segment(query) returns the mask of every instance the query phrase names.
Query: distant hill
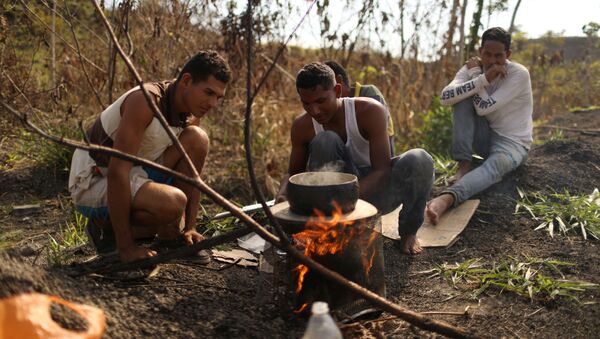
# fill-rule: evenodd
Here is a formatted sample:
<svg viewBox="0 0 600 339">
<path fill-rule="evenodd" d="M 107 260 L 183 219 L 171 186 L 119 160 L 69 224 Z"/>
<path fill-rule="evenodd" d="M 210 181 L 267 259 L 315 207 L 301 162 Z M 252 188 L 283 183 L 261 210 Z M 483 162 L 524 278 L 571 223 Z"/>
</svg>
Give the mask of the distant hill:
<svg viewBox="0 0 600 339">
<path fill-rule="evenodd" d="M 587 37 L 544 37 L 542 38 L 525 40 L 520 42 L 519 47 L 520 50 L 525 50 L 529 44 L 540 44 L 545 46 L 545 53 L 548 58 L 550 58 L 557 53 L 560 54 L 562 50 L 562 57 L 564 62 L 580 61 L 584 58 L 589 42 Z M 598 46 L 599 39 L 595 38 L 593 46 L 590 50 L 591 55 L 593 59 L 600 59 L 600 49 Z"/>
</svg>

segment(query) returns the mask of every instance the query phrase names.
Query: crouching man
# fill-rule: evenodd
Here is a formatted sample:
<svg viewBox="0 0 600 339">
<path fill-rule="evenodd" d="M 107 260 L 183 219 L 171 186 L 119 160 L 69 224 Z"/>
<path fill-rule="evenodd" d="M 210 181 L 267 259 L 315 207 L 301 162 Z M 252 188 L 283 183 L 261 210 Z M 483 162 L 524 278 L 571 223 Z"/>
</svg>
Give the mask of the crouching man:
<svg viewBox="0 0 600 339">
<path fill-rule="evenodd" d="M 341 98 L 341 85 L 336 83 L 335 74 L 331 68 L 321 63 L 312 63 L 304 66 L 297 75 L 296 88 L 306 112 L 294 120 L 291 130 L 291 140 L 292 146 L 289 164 L 288 174 L 284 179 L 278 197 L 278 201 L 285 200 L 288 177 L 306 171 L 335 170 L 353 174 L 359 178 L 359 197 L 375 205 L 382 214 L 387 214 L 403 203 L 398 222 L 401 239 L 399 245 L 402 252 L 408 254 L 419 254 L 422 250 L 416 238 L 416 233 L 423 222 L 425 207 L 433 183 L 433 161 L 430 155 L 422 149 L 414 149 L 391 159 L 389 140 L 387 130 L 387 111 L 382 104 L 372 98 L 354 97 Z"/>
<path fill-rule="evenodd" d="M 76 150 L 73 156 L 70 173 L 69 187 L 76 209 L 89 218 L 87 229 L 89 240 L 101 254 L 117 249 L 122 261 L 131 261 L 153 256 L 157 253 L 147 247 L 136 246 L 134 239 L 157 235 L 160 240 L 179 240 L 187 245 L 201 241 L 203 237 L 195 230 L 199 198 L 199 190 L 155 170 L 100 153 Z M 162 114 L 190 157 L 197 171 L 201 173 L 208 150 L 209 139 L 205 131 L 199 127 L 199 119 L 215 107 L 224 94 L 230 75 L 230 71 L 224 59 L 214 51 L 202 51 L 190 59 L 184 66 L 176 80 L 144 84 Z M 155 162 L 189 176 L 192 172 L 149 106 L 140 88 L 135 87 L 124 94 L 102 112 L 87 132 L 87 137 L 91 143 L 102 145 Z M 199 253 L 206 261 L 211 260 L 207 253 Z"/>
</svg>

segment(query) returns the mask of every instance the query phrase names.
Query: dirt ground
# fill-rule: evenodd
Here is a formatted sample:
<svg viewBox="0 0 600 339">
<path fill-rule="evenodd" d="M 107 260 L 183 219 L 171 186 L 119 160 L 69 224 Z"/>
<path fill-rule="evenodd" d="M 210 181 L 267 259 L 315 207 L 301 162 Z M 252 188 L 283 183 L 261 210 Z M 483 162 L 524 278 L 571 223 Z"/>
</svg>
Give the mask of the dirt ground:
<svg viewBox="0 0 600 339">
<path fill-rule="evenodd" d="M 213 261 L 207 268 L 183 261 L 161 265 L 157 275 L 146 279 L 126 279 L 121 275 L 72 278 L 67 275 L 74 266 L 48 267 L 44 249 L 48 239 L 68 217 L 61 207 L 67 200 L 65 173 L 52 173 L 40 168 L 21 167 L 0 171 L 0 235 L 21 230 L 13 246 L 0 255 L 0 298 L 24 291 L 38 291 L 59 296 L 68 300 L 94 305 L 103 309 L 107 317 L 107 338 L 129 338 L 204 337 L 299 338 L 306 327 L 306 320 L 295 316 L 289 311 L 283 313 L 273 300 L 272 289 L 266 288 L 256 268 L 231 267 L 217 271 L 223 264 Z M 520 257 L 551 258 L 577 264 L 563 271 L 565 278 L 600 283 L 600 243 L 595 240 L 584 240 L 578 235 L 549 237 L 546 231 L 534 231 L 536 223 L 527 216 L 514 214 L 517 185 L 526 191 L 561 192 L 566 189 L 573 194 L 590 194 L 594 188 L 600 188 L 600 136 L 565 130 L 561 139 L 534 146 L 525 166 L 479 196 L 481 204 L 466 229 L 454 245 L 445 249 L 428 249 L 422 254 L 414 257 L 402 256 L 390 240 L 385 241 L 384 252 L 387 298 L 416 311 L 462 311 L 469 305 L 468 316 L 444 315 L 433 316 L 484 337 L 546 338 L 550 337 L 587 338 L 596 337 L 600 326 L 600 303 L 578 304 L 567 300 L 549 301 L 532 300 L 510 293 L 491 290 L 473 299 L 472 289 L 454 288 L 438 277 L 433 278 L 419 272 L 429 270 L 440 264 L 460 262 L 475 258 L 488 262 L 499 261 L 509 256 Z M 439 337 L 415 328 L 402 321 L 392 320 L 342 326 L 345 337 L 384 337 Z M 548 124 L 573 128 L 600 129 L 600 111 L 583 113 L 566 114 Z M 11 206 L 40 202 L 42 208 L 28 215 L 11 214 Z M 87 246 L 74 251 L 75 261 L 80 263 L 93 254 Z M 582 301 L 599 301 L 600 289 L 579 295 Z M 70 328 L 81 328 L 76 319 L 69 320 L 69 315 L 58 316 Z M 535 130 L 538 137 L 549 138 L 551 129 L 543 127 Z"/>
</svg>

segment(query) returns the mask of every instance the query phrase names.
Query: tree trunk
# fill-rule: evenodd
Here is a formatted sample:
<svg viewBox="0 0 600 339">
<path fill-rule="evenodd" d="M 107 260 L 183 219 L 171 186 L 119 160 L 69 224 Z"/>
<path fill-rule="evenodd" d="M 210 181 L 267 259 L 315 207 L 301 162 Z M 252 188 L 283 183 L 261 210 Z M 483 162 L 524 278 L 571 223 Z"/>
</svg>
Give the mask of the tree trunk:
<svg viewBox="0 0 600 339">
<path fill-rule="evenodd" d="M 466 58 L 465 57 L 465 30 L 464 32 L 465 26 L 465 18 L 466 14 L 467 0 L 463 0 L 463 2 L 461 8 L 461 18 L 459 32 L 460 35 L 459 40 L 459 60 L 460 62 L 464 62 Z"/>
<path fill-rule="evenodd" d="M 512 15 L 510 24 L 509 29 L 509 33 L 513 33 L 515 29 L 514 24 L 517 12 L 519 8 L 521 1 L 522 0 L 518 0 L 515 6 L 515 8 Z"/>
<path fill-rule="evenodd" d="M 51 45 L 51 79 L 52 85 L 51 83 L 51 88 L 56 89 L 56 45 L 55 41 L 56 31 L 56 0 L 53 0 L 52 24 Z"/>
<path fill-rule="evenodd" d="M 481 25 L 481 18 L 483 10 L 484 0 L 477 0 L 477 7 L 473 15 L 472 23 L 471 23 L 469 43 L 467 47 L 466 54 L 467 58 L 474 54 L 475 50 L 475 47 L 479 41 L 479 37 L 478 35 L 479 29 Z"/>
<path fill-rule="evenodd" d="M 446 47 L 445 45 L 446 53 L 447 58 L 453 56 L 453 45 L 454 34 L 456 30 L 457 22 L 457 10 L 460 5 L 460 0 L 454 0 L 453 5 L 451 9 L 449 27 L 447 32 Z"/>
</svg>

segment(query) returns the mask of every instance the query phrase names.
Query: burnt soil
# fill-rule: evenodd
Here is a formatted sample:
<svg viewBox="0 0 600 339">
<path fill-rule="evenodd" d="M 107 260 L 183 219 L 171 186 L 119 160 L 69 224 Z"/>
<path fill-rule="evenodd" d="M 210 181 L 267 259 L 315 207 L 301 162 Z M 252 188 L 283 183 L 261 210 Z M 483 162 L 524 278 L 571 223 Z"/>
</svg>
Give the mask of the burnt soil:
<svg viewBox="0 0 600 339">
<path fill-rule="evenodd" d="M 107 317 L 106 338 L 237 337 L 300 337 L 306 325 L 306 320 L 295 316 L 288 310 L 283 312 L 274 301 L 272 288 L 265 286 L 256 268 L 231 267 L 218 271 L 224 264 L 213 261 L 206 267 L 185 261 L 162 264 L 150 279 L 146 272 L 106 275 L 91 275 L 75 278 L 68 275 L 94 254 L 88 246 L 69 250 L 75 265 L 51 266 L 47 259 L 48 234 L 55 235 L 66 220 L 72 219 L 68 208 L 62 207 L 68 203 L 65 173 L 24 166 L 0 170 L 0 235 L 13 234 L 11 247 L 0 253 L 0 298 L 26 291 L 36 291 L 60 296 L 66 300 L 93 305 L 103 309 Z M 564 130 L 562 139 L 539 144 L 532 149 L 527 164 L 498 184 L 480 194 L 481 204 L 465 230 L 454 245 L 445 249 L 429 249 L 415 257 L 402 256 L 390 240 L 385 240 L 384 251 L 387 298 L 415 311 L 462 311 L 469 305 L 468 316 L 432 315 L 483 337 L 579 337 L 596 337 L 600 324 L 599 289 L 579 294 L 580 304 L 567 299 L 547 300 L 528 298 L 494 288 L 473 298 L 474 287 L 453 287 L 444 280 L 421 273 L 444 263 L 454 263 L 477 258 L 486 263 L 498 262 L 509 257 L 552 259 L 570 262 L 576 265 L 563 270 L 566 279 L 600 283 L 600 243 L 596 240 L 585 240 L 578 234 L 549 236 L 545 231 L 533 231 L 538 224 L 526 214 L 514 215 L 517 186 L 528 192 L 539 191 L 547 193 L 568 191 L 572 194 L 590 194 L 594 188 L 600 188 L 600 136 Z M 346 337 L 439 337 L 434 334 L 417 329 L 399 319 L 342 326 Z M 565 114 L 551 123 L 569 128 L 600 129 L 600 111 L 583 113 Z M 76 330 L 85 329 L 86 323 L 67 309 L 53 307 L 52 315 L 64 326 Z M 11 206 L 39 203 L 41 207 L 26 214 L 11 213 Z M 537 139 L 548 138 L 550 129 L 536 129 Z"/>
</svg>

